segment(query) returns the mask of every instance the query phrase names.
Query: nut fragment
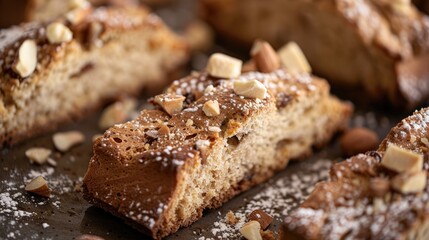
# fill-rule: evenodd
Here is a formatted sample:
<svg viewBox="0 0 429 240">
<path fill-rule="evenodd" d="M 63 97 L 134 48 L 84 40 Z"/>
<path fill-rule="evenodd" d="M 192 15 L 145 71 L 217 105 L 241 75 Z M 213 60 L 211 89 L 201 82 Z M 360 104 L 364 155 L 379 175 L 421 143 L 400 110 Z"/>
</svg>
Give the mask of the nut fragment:
<svg viewBox="0 0 429 240">
<path fill-rule="evenodd" d="M 86 0 L 69 0 L 69 9 L 83 8 L 87 8 L 91 6 L 91 4 Z"/>
<path fill-rule="evenodd" d="M 53 135 L 53 141 L 56 148 L 62 152 L 66 152 L 67 151 L 74 146 L 81 143 L 85 140 L 85 136 L 80 132 L 76 131 L 68 131 L 70 132 L 57 133 Z"/>
<path fill-rule="evenodd" d="M 267 91 L 266 87 L 260 82 L 256 80 L 237 80 L 233 82 L 233 89 L 236 94 L 239 95 L 246 97 L 253 98 L 264 99 L 266 95 Z"/>
<path fill-rule="evenodd" d="M 426 171 L 419 171 L 421 172 L 413 173 L 403 173 L 399 174 L 392 179 L 392 187 L 396 190 L 404 194 L 413 193 L 417 193 L 423 191 L 426 185 L 427 175 Z"/>
<path fill-rule="evenodd" d="M 170 134 L 170 130 L 168 126 L 163 124 L 158 130 L 158 135 L 168 135 Z"/>
<path fill-rule="evenodd" d="M 267 229 L 273 220 L 273 218 L 262 210 L 260 209 L 258 209 L 253 211 L 248 215 L 248 219 L 251 221 L 255 221 L 259 222 L 260 225 L 263 230 Z"/>
<path fill-rule="evenodd" d="M 366 128 L 362 128 L 358 127 L 359 128 L 354 128 L 347 131 L 341 138 L 340 142 L 342 151 L 346 157 L 350 157 L 359 153 L 363 153 L 371 150 L 375 150 L 377 148 L 379 141 L 378 136 L 375 132 L 371 130 Z"/>
<path fill-rule="evenodd" d="M 51 192 L 51 190 L 48 185 L 46 180 L 41 176 L 39 176 L 35 178 L 25 186 L 25 190 L 32 193 L 36 194 L 43 197 L 49 197 Z"/>
<path fill-rule="evenodd" d="M 218 101 L 214 100 L 209 100 L 204 104 L 202 109 L 206 116 L 207 116 L 211 117 L 216 116 L 220 114 L 220 110 Z"/>
<path fill-rule="evenodd" d="M 205 88 L 204 93 L 204 94 L 208 94 L 214 90 L 215 89 L 213 85 L 209 85 Z"/>
<path fill-rule="evenodd" d="M 46 35 L 50 43 L 55 44 L 72 41 L 71 40 L 73 39 L 73 34 L 71 30 L 63 24 L 58 22 L 55 22 L 48 25 L 46 31 Z"/>
<path fill-rule="evenodd" d="M 243 226 L 240 230 L 240 232 L 246 239 L 251 240 L 262 240 L 262 237 L 260 233 L 261 227 L 258 221 L 251 221 L 247 223 L 243 225 Z"/>
<path fill-rule="evenodd" d="M 238 59 L 219 53 L 214 53 L 216 54 L 211 55 L 208 61 L 207 70 L 210 75 L 215 77 L 222 78 L 232 78 L 240 76 L 241 73 L 242 61 Z"/>
<path fill-rule="evenodd" d="M 261 41 L 257 40 L 254 44 L 251 52 L 252 58 L 255 63 L 255 64 L 259 71 L 266 73 L 272 72 L 280 68 L 280 63 L 278 55 L 276 53 L 269 43 L 265 41 Z"/>
<path fill-rule="evenodd" d="M 305 72 L 310 73 L 311 71 L 311 67 L 302 51 L 298 45 L 294 42 L 290 42 L 279 50 L 278 51 L 278 55 L 282 64 L 290 71 L 293 72 Z"/>
<path fill-rule="evenodd" d="M 417 172 L 421 171 L 423 166 L 423 155 L 419 154 L 406 149 L 404 149 L 392 144 L 390 144 L 387 148 L 382 159 L 381 164 L 385 167 L 389 169 L 393 170 L 399 173 L 408 172 L 408 173 Z"/>
<path fill-rule="evenodd" d="M 186 127 L 187 125 L 188 127 L 193 125 L 194 123 L 192 119 L 187 119 L 186 123 Z"/>
<path fill-rule="evenodd" d="M 76 8 L 66 13 L 65 16 L 66 18 L 71 24 L 76 25 L 82 22 L 85 18 L 90 12 L 89 9 L 91 8 Z"/>
<path fill-rule="evenodd" d="M 112 104 L 105 108 L 101 115 L 99 122 L 99 128 L 103 130 L 107 129 L 112 126 L 119 123 L 122 123 L 129 119 L 134 111 L 137 105 L 137 104 L 136 100 L 132 99 L 126 99 L 124 100 L 118 101 Z"/>
<path fill-rule="evenodd" d="M 45 163 L 48 159 L 52 151 L 48 149 L 44 148 L 39 148 L 35 147 L 37 148 L 31 148 L 27 150 L 26 150 L 25 154 L 29 159 L 32 164 L 34 162 L 41 165 Z"/>
<path fill-rule="evenodd" d="M 186 98 L 185 97 L 181 95 L 169 94 L 163 94 L 155 96 L 154 101 L 159 105 L 170 115 L 176 114 L 180 112 L 182 112 L 181 111 L 183 107 L 183 103 Z"/>
<path fill-rule="evenodd" d="M 18 55 L 16 60 L 12 68 L 19 75 L 24 78 L 29 76 L 33 73 L 36 68 L 37 62 L 37 49 L 36 42 L 33 40 L 25 40 L 21 45 L 18 51 Z"/>
</svg>

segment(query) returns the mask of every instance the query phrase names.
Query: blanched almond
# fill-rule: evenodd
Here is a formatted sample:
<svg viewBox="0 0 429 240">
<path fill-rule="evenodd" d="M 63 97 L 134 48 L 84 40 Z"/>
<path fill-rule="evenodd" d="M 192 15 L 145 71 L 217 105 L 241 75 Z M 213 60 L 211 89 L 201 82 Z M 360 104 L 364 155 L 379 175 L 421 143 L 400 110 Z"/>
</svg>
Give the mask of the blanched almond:
<svg viewBox="0 0 429 240">
<path fill-rule="evenodd" d="M 208 100 L 203 106 L 202 110 L 204 111 L 205 115 L 211 117 L 216 116 L 220 114 L 220 110 L 218 101 Z"/>
<path fill-rule="evenodd" d="M 29 158 L 32 163 L 34 162 L 41 165 L 45 163 L 48 159 L 51 154 L 52 151 L 48 149 L 44 148 L 31 148 L 27 150 L 26 149 L 25 155 Z"/>
<path fill-rule="evenodd" d="M 246 239 L 251 240 L 262 240 L 262 237 L 260 233 L 261 227 L 259 222 L 255 221 L 251 221 L 247 223 L 243 225 L 243 226 L 240 230 L 240 232 Z"/>
<path fill-rule="evenodd" d="M 55 44 L 72 41 L 71 40 L 73 39 L 73 34 L 71 30 L 63 24 L 61 23 L 56 22 L 49 24 L 46 30 L 46 35 L 50 43 Z"/>
<path fill-rule="evenodd" d="M 91 6 L 91 4 L 86 0 L 69 0 L 69 9 L 83 8 L 87 8 Z"/>
<path fill-rule="evenodd" d="M 279 50 L 278 49 L 278 54 L 281 62 L 284 66 L 287 69 L 292 72 L 305 72 L 309 73 L 311 72 L 311 68 L 304 54 L 298 45 L 294 42 L 290 42 Z"/>
<path fill-rule="evenodd" d="M 43 197 L 49 197 L 51 193 L 51 189 L 49 188 L 48 184 L 45 179 L 41 176 L 39 176 L 35 178 L 25 186 L 25 190 L 32 193 L 36 194 Z"/>
<path fill-rule="evenodd" d="M 392 144 L 390 144 L 387 148 L 382 159 L 381 164 L 385 167 L 399 173 L 408 172 L 408 173 L 417 172 L 421 171 L 423 166 L 423 157 L 422 155 L 403 148 L 397 146 Z"/>
<path fill-rule="evenodd" d="M 181 95 L 169 94 L 163 94 L 155 96 L 154 101 L 159 105 L 170 115 L 172 115 L 181 112 L 181 111 L 183 107 L 183 103 L 186 98 L 185 97 Z"/>
<path fill-rule="evenodd" d="M 76 131 L 71 131 L 67 132 L 57 133 L 53 135 L 53 140 L 55 147 L 59 150 L 63 152 L 67 151 L 74 146 L 81 143 L 85 140 L 85 136 L 80 132 Z"/>
<path fill-rule="evenodd" d="M 236 94 L 242 96 L 250 98 L 253 98 L 264 99 L 267 93 L 267 90 L 265 86 L 260 82 L 256 80 L 235 80 L 233 84 L 233 89 Z"/>
<path fill-rule="evenodd" d="M 403 173 L 399 174 L 392 179 L 392 187 L 396 190 L 404 194 L 413 193 L 417 193 L 423 191 L 426 185 L 427 178 L 427 174 L 426 171 L 419 171 L 421 172 L 413 173 Z"/>
<path fill-rule="evenodd" d="M 131 115 L 136 108 L 137 104 L 136 100 L 132 99 L 126 99 L 124 100 L 118 101 L 110 105 L 104 109 L 101 115 L 99 122 L 99 128 L 103 130 L 107 129 L 111 127 L 116 124 L 125 122 L 127 120 L 131 117 Z"/>
<path fill-rule="evenodd" d="M 207 70 L 210 75 L 215 77 L 222 78 L 232 78 L 240 76 L 241 73 L 242 61 L 238 59 L 219 53 L 214 53 L 216 54 L 211 55 L 208 61 Z"/>
<path fill-rule="evenodd" d="M 16 60 L 12 68 L 19 75 L 24 78 L 29 76 L 33 73 L 36 68 L 37 64 L 37 49 L 36 42 L 33 40 L 25 40 L 21 45 L 18 51 L 18 55 Z"/>
</svg>

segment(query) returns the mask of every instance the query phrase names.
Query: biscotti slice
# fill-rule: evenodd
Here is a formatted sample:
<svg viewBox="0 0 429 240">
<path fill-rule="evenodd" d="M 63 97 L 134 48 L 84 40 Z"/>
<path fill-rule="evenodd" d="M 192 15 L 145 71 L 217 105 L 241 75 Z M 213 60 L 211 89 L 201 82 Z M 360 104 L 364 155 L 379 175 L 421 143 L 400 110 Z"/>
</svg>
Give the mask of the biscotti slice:
<svg viewBox="0 0 429 240">
<path fill-rule="evenodd" d="M 429 189 L 426 184 L 428 167 L 429 127 L 429 107 L 416 112 L 411 116 L 401 121 L 397 126 L 393 128 L 381 144 L 377 151 L 357 155 L 333 166 L 330 173 L 330 181 L 319 183 L 309 197 L 303 202 L 301 206 L 287 217 L 281 231 L 281 239 L 415 239 L 429 239 L 429 233 Z"/>
<path fill-rule="evenodd" d="M 143 110 L 138 118 L 130 122 L 112 127 L 94 143 L 94 155 L 91 160 L 83 184 L 85 198 L 95 205 L 125 219 L 141 231 L 145 232 L 155 238 L 161 238 L 170 234 L 202 217 L 203 209 L 216 208 L 236 195 L 269 178 L 276 172 L 285 168 L 289 160 L 300 158 L 309 154 L 314 146 L 320 146 L 326 143 L 334 133 L 345 127 L 352 111 L 352 106 L 330 95 L 327 82 L 304 72 L 291 73 L 284 69 L 277 69 L 269 73 L 256 72 L 240 73 L 241 61 L 221 54 L 213 54 L 210 59 L 206 71 L 193 73 L 186 78 L 176 81 L 161 95 L 156 96 L 152 101 L 160 107 L 153 110 Z"/>
<path fill-rule="evenodd" d="M 232 0 L 200 0 L 205 17 L 221 35 L 238 42 L 250 44 L 259 37 L 266 40 L 275 46 L 279 47 L 285 42 L 293 41 L 299 44 L 308 59 L 315 73 L 329 80 L 333 85 L 343 88 L 357 89 L 364 88 L 373 102 L 382 102 L 389 101 L 395 106 L 413 108 L 429 98 L 429 69 L 427 65 L 429 61 L 429 18 L 416 10 L 414 6 L 407 1 L 379 0 L 328 0 L 324 1 L 306 0 L 272 0 L 268 5 L 265 1 L 253 0 L 246 1 Z"/>
<path fill-rule="evenodd" d="M 0 144 L 7 142 L 12 143 L 22 139 L 53 128 L 58 124 L 71 119 L 99 106 L 109 99 L 115 98 L 122 94 L 138 94 L 142 87 L 155 88 L 165 85 L 168 73 L 176 69 L 187 60 L 187 48 L 183 41 L 169 30 L 158 17 L 152 14 L 146 8 L 100 8 L 98 9 L 87 9 L 81 13 L 79 21 L 73 23 L 60 19 L 52 23 L 30 23 L 0 31 Z"/>
</svg>

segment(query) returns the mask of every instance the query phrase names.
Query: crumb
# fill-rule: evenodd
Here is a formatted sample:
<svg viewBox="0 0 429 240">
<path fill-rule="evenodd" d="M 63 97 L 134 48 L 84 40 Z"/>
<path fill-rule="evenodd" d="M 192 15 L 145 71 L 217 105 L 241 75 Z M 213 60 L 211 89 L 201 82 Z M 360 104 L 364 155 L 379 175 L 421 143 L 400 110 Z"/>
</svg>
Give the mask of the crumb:
<svg viewBox="0 0 429 240">
<path fill-rule="evenodd" d="M 263 231 L 261 230 L 260 232 L 263 240 L 275 240 L 276 238 L 275 234 L 270 230 Z"/>
<path fill-rule="evenodd" d="M 229 211 L 226 216 L 226 223 L 232 225 L 233 225 L 237 224 L 239 220 L 232 211 Z"/>
</svg>

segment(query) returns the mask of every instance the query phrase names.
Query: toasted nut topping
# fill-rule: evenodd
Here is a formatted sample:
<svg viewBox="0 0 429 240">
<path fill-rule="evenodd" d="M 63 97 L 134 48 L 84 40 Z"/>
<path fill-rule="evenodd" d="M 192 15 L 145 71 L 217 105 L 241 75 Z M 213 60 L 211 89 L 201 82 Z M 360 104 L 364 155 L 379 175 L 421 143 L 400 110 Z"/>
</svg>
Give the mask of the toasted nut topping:
<svg viewBox="0 0 429 240">
<path fill-rule="evenodd" d="M 205 115 L 211 117 L 216 116 L 220 114 L 220 110 L 218 101 L 208 100 L 203 106 L 202 110 L 204 111 Z"/>
<path fill-rule="evenodd" d="M 46 32 L 47 37 L 50 43 L 55 44 L 59 43 L 68 42 L 72 40 L 73 38 L 73 34 L 71 30 L 63 24 L 61 23 L 55 22 L 48 25 Z"/>
<path fill-rule="evenodd" d="M 342 150 L 345 156 L 348 157 L 355 155 L 359 153 L 364 153 L 371 150 L 375 150 L 378 146 L 379 142 L 378 135 L 373 131 L 369 129 L 365 128 L 354 128 L 349 130 L 342 136 L 340 141 Z"/>
<path fill-rule="evenodd" d="M 36 68 L 37 62 L 37 49 L 36 42 L 33 40 L 25 40 L 21 45 L 18 52 L 18 56 L 12 68 L 17 74 L 24 78 L 29 76 L 33 73 Z"/>
<path fill-rule="evenodd" d="M 68 131 L 70 132 L 57 133 L 53 135 L 53 140 L 55 147 L 59 150 L 63 152 L 67 151 L 74 146 L 81 143 L 85 140 L 85 136 L 80 132 L 76 131 Z"/>
<path fill-rule="evenodd" d="M 207 68 L 208 73 L 212 76 L 220 78 L 232 78 L 240 76 L 241 72 L 242 62 L 241 60 L 219 53 L 215 53 L 209 58 Z"/>
<path fill-rule="evenodd" d="M 404 194 L 413 193 L 417 193 L 423 191 L 426 185 L 427 175 L 426 171 L 419 171 L 421 172 L 413 173 L 403 173 L 399 174 L 392 179 L 392 188 Z"/>
<path fill-rule="evenodd" d="M 274 50 L 269 43 L 265 41 L 261 41 L 257 40 L 254 44 L 251 52 L 252 58 L 255 63 L 255 64 L 259 71 L 266 73 L 272 72 L 280 68 L 280 62 L 278 56 Z"/>
<path fill-rule="evenodd" d="M 83 8 L 87 8 L 91 6 L 91 4 L 86 0 L 69 0 L 69 9 Z"/>
<path fill-rule="evenodd" d="M 310 66 L 305 56 L 299 46 L 294 42 L 290 42 L 279 50 L 278 49 L 278 54 L 281 62 L 289 71 L 294 72 L 305 72 L 309 73 L 312 71 Z"/>
<path fill-rule="evenodd" d="M 51 190 L 48 186 L 47 182 L 46 181 L 42 176 L 39 176 L 35 178 L 25 186 L 25 190 L 32 193 L 36 194 L 43 197 L 49 197 L 51 192 Z"/>
<path fill-rule="evenodd" d="M 183 107 L 183 103 L 186 98 L 185 97 L 181 95 L 167 94 L 163 94 L 155 96 L 154 101 L 159 105 L 170 115 L 177 114 L 177 113 L 182 112 L 181 111 Z"/>
<path fill-rule="evenodd" d="M 255 221 L 259 222 L 260 225 L 263 230 L 267 229 L 273 220 L 273 218 L 262 210 L 260 209 L 258 209 L 253 211 L 248 215 L 248 219 L 251 221 Z"/>
<path fill-rule="evenodd" d="M 158 130 L 158 135 L 168 135 L 170 134 L 170 130 L 168 126 L 166 125 L 162 125 Z"/>
<path fill-rule="evenodd" d="M 207 94 L 211 92 L 215 89 L 213 86 L 214 85 L 209 85 L 205 88 L 204 93 L 205 94 Z"/>
<path fill-rule="evenodd" d="M 221 132 L 221 129 L 219 127 L 213 126 L 209 126 L 208 129 L 209 131 L 214 132 Z"/>
<path fill-rule="evenodd" d="M 127 120 L 131 118 L 131 116 L 135 109 L 137 105 L 136 100 L 132 99 L 126 99 L 124 100 L 115 102 L 104 109 L 101 116 L 99 121 L 99 125 L 100 129 L 104 130 L 109 128 L 116 124 L 125 122 Z"/>
<path fill-rule="evenodd" d="M 382 165 L 387 168 L 395 171 L 399 173 L 407 172 L 411 173 L 412 172 L 418 172 L 422 170 L 423 164 L 423 156 L 421 155 L 406 149 L 404 149 L 392 144 L 390 144 L 387 148 L 381 162 Z"/>
<path fill-rule="evenodd" d="M 26 149 L 25 155 L 29 158 L 32 163 L 34 162 L 41 165 L 45 163 L 50 155 L 52 151 L 48 149 L 44 148 L 31 148 L 27 150 Z"/>
<path fill-rule="evenodd" d="M 192 119 L 188 119 L 186 122 L 186 126 L 188 126 L 188 127 L 193 125 L 194 123 Z"/>
<path fill-rule="evenodd" d="M 251 240 L 262 240 L 262 237 L 260 233 L 261 227 L 258 221 L 251 221 L 247 223 L 243 225 L 243 226 L 240 230 L 240 232 L 246 239 Z"/>
<path fill-rule="evenodd" d="M 237 80 L 233 82 L 233 89 L 236 94 L 239 95 L 250 98 L 253 98 L 264 99 L 266 95 L 267 91 L 266 87 L 260 82 L 256 80 Z"/>
</svg>

